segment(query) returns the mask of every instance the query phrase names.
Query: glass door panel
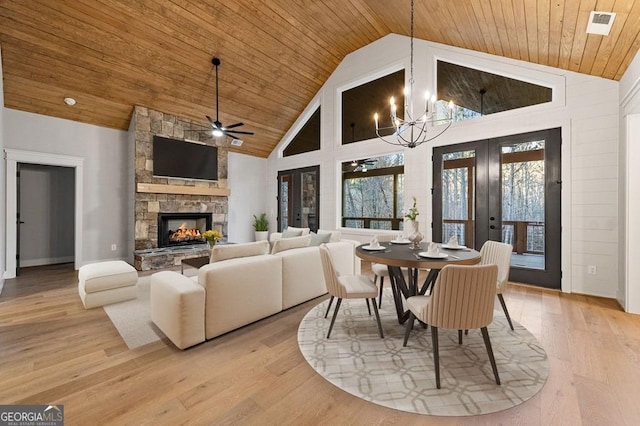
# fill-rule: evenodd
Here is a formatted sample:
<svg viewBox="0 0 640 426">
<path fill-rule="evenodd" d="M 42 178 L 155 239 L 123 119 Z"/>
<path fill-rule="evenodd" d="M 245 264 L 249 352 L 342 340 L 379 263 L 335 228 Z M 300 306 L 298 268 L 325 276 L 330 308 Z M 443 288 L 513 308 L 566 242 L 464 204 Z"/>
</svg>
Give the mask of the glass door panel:
<svg viewBox="0 0 640 426">
<path fill-rule="evenodd" d="M 471 247 L 475 246 L 475 150 L 469 150 L 444 154 L 442 158 L 443 165 L 442 176 L 442 241 L 447 242 L 451 237 L 456 236 L 458 243 Z"/>
<path fill-rule="evenodd" d="M 511 244 L 514 248 L 511 265 L 515 267 L 531 268 L 545 270 L 545 173 L 544 150 L 545 140 L 502 145 L 501 154 L 502 241 Z"/>
</svg>

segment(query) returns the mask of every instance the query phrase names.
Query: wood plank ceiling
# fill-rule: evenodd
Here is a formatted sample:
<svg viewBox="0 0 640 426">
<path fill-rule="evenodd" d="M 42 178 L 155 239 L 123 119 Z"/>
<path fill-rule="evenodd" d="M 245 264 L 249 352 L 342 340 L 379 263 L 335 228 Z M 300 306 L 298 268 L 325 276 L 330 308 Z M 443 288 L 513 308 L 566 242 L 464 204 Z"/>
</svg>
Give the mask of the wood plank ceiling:
<svg viewBox="0 0 640 426">
<path fill-rule="evenodd" d="M 0 5 L 0 30 L 6 107 L 119 129 L 127 129 L 134 105 L 141 105 L 206 124 L 205 115 L 215 115 L 213 55 L 220 57 L 220 118 L 223 123 L 241 122 L 256 135 L 243 137 L 244 145 L 234 150 L 261 157 L 268 155 L 346 54 L 390 33 L 409 34 L 409 0 L 399 3 L 386 0 L 273 0 L 266 2 L 251 0 L 137 0 L 1 0 Z M 619 80 L 640 47 L 640 1 L 613 0 L 417 0 L 416 5 L 416 38 L 551 66 L 615 80 Z M 591 10 L 617 13 L 610 36 L 587 35 L 585 30 Z M 77 105 L 69 108 L 62 101 L 67 95 L 76 98 Z"/>
</svg>

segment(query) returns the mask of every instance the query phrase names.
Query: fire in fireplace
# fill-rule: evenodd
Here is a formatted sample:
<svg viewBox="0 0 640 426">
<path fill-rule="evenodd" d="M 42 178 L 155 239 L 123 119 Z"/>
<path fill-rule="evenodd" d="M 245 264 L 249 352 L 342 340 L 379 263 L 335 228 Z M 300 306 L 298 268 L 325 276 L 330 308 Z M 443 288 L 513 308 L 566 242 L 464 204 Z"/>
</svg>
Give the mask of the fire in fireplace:
<svg viewBox="0 0 640 426">
<path fill-rule="evenodd" d="M 174 232 L 171 230 L 169 230 L 169 243 L 172 244 L 192 243 L 195 242 L 200 243 L 204 242 L 199 229 L 197 228 L 188 228 L 186 222 L 183 222 L 181 226 Z"/>
<path fill-rule="evenodd" d="M 202 236 L 203 231 L 211 229 L 212 221 L 212 217 L 211 213 L 158 213 L 158 247 L 164 247 L 185 245 L 198 244 L 205 244 L 206 242 Z"/>
</svg>

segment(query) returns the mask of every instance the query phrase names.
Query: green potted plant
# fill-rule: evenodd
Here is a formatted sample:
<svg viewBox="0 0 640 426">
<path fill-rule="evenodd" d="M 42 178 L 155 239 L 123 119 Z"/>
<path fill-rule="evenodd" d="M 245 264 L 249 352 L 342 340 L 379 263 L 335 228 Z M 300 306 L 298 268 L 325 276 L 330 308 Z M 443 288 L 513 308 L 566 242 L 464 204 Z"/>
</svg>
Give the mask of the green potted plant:
<svg viewBox="0 0 640 426">
<path fill-rule="evenodd" d="M 268 229 L 269 223 L 267 218 L 266 213 L 261 213 L 259 216 L 253 215 L 254 221 L 253 225 L 255 232 L 255 240 L 257 241 L 268 240 Z"/>
</svg>

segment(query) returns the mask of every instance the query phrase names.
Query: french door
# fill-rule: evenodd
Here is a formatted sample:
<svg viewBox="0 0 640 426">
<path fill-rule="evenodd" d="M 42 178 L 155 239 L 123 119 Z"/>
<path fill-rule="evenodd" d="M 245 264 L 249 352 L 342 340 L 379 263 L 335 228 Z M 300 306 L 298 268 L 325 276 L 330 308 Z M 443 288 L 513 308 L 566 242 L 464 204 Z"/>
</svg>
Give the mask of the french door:
<svg viewBox="0 0 640 426">
<path fill-rule="evenodd" d="M 540 131 L 443 147 L 434 148 L 433 163 L 433 240 L 447 242 L 451 236 L 456 235 L 460 243 L 479 250 L 486 240 L 502 241 L 513 245 L 510 275 L 512 281 L 559 289 L 561 285 L 561 183 L 560 179 L 561 155 L 561 133 L 559 128 Z"/>
<path fill-rule="evenodd" d="M 319 166 L 312 166 L 310 167 L 278 172 L 278 231 L 281 232 L 289 226 L 296 227 L 310 228 L 312 232 L 317 232 L 319 221 Z"/>
</svg>

